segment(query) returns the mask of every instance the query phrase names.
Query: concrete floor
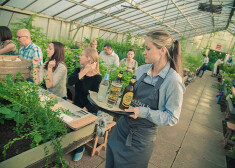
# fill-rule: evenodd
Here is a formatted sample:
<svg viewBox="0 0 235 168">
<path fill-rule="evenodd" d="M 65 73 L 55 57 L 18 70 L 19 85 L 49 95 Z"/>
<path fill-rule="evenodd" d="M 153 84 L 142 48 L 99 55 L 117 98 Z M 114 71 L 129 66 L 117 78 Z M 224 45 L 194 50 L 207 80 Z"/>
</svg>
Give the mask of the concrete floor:
<svg viewBox="0 0 235 168">
<path fill-rule="evenodd" d="M 224 150 L 222 146 L 223 135 L 222 130 L 222 124 L 221 122 L 224 117 L 220 110 L 220 105 L 216 104 L 216 95 L 218 91 L 216 87 L 217 83 L 217 79 L 210 76 L 211 72 L 206 71 L 202 78 L 198 78 L 187 86 L 184 98 L 180 120 L 177 125 L 170 127 L 159 127 L 156 141 L 153 153 L 149 163 L 149 168 L 226 168 L 226 160 Z M 105 151 L 101 152 L 100 156 L 90 157 L 90 151 L 86 150 L 82 159 L 77 162 L 73 162 L 72 159 L 73 153 L 66 154 L 64 158 L 69 167 L 74 168 L 105 168 Z"/>
</svg>

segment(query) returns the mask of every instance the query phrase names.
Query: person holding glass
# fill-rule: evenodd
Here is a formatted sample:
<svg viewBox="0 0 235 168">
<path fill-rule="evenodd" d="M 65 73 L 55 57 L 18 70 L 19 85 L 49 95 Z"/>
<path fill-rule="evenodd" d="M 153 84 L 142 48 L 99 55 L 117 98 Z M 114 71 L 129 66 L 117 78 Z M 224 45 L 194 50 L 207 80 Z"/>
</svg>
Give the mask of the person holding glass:
<svg viewBox="0 0 235 168">
<path fill-rule="evenodd" d="M 67 74 L 67 67 L 64 60 L 64 45 L 59 42 L 53 42 L 49 44 L 47 51 L 47 56 L 49 59 L 49 61 L 44 62 L 44 64 L 39 68 L 38 64 L 39 65 L 41 61 L 40 57 L 34 57 L 33 60 L 33 79 L 35 83 L 35 84 L 39 84 L 43 82 L 44 80 L 46 89 L 47 89 L 54 94 L 66 100 L 67 98 L 67 90 L 66 86 Z"/>
</svg>

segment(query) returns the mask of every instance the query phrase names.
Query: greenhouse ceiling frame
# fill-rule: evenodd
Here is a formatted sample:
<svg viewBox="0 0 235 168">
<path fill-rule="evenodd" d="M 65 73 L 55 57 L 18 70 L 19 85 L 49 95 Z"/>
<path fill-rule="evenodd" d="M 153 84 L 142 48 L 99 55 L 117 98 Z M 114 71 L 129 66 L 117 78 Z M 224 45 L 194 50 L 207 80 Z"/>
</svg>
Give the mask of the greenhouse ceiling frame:
<svg viewBox="0 0 235 168">
<path fill-rule="evenodd" d="M 235 19 L 234 15 L 235 5 L 235 0 L 154 0 L 78 0 L 27 0 L 24 4 L 16 0 L 2 0 L 1 3 L 0 9 L 8 10 L 30 14 L 31 13 L 35 13 L 41 16 L 70 22 L 71 24 L 78 23 L 78 27 L 69 30 L 72 31 L 76 30 L 74 38 L 81 27 L 88 26 L 99 28 L 99 29 L 116 33 L 129 33 L 142 36 L 146 34 L 149 30 L 160 28 L 168 30 L 174 38 L 181 38 L 182 36 L 191 37 L 222 30 L 226 30 L 234 35 L 235 33 Z M 207 10 L 200 8 L 200 4 L 209 7 Z M 220 11 L 213 11 L 214 7 L 220 9 Z"/>
</svg>

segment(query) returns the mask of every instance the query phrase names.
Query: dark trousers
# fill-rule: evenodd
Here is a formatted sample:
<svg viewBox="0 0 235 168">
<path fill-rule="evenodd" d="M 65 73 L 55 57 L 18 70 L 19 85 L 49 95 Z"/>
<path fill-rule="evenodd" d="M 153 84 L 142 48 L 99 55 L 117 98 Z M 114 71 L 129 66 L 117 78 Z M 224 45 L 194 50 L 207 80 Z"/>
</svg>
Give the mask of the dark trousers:
<svg viewBox="0 0 235 168">
<path fill-rule="evenodd" d="M 201 75 L 201 77 L 202 77 L 204 73 L 207 68 L 207 65 L 205 64 L 203 64 L 200 68 L 196 75 L 199 76 L 199 75 L 202 69 L 202 71 L 203 71 Z"/>
</svg>

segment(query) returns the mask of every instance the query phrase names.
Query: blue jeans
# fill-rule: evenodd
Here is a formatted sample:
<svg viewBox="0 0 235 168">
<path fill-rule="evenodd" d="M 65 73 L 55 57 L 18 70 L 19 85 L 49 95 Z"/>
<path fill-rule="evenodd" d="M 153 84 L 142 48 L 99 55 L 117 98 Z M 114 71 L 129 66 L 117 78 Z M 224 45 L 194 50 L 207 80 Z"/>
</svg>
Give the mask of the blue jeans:
<svg viewBox="0 0 235 168">
<path fill-rule="evenodd" d="M 207 68 L 207 65 L 205 64 L 203 64 L 197 73 L 196 76 L 200 76 L 199 75 L 202 69 L 202 71 L 203 71 L 201 75 L 201 77 L 202 77 L 204 73 Z"/>
</svg>

